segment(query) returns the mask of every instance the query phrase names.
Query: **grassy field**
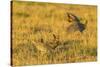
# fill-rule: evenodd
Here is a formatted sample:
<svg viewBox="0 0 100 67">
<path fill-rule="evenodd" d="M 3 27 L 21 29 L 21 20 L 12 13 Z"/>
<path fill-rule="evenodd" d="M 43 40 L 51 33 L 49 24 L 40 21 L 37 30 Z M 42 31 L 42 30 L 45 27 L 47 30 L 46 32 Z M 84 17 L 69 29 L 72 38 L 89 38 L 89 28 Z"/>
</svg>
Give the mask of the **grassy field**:
<svg viewBox="0 0 100 67">
<path fill-rule="evenodd" d="M 12 65 L 26 65 L 45 64 L 62 63 L 66 63 L 81 62 L 85 62 L 96 61 L 97 59 L 97 13 L 96 15 L 97 10 L 96 6 L 87 6 L 67 4 L 46 3 L 28 2 L 18 2 L 14 1 L 12 4 Z M 68 12 L 72 13 L 81 18 L 80 19 L 81 23 L 85 23 L 86 20 L 87 22 L 86 29 L 81 33 L 80 31 L 70 32 L 67 31 L 68 26 L 73 23 L 69 23 L 67 20 L 67 12 Z"/>
</svg>

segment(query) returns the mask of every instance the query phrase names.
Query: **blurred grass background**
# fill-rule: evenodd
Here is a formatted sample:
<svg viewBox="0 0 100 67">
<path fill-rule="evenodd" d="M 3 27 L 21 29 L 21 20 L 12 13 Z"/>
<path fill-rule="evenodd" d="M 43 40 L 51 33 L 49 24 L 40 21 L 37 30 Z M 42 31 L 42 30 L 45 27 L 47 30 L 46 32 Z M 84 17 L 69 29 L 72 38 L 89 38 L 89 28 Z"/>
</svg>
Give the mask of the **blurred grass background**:
<svg viewBox="0 0 100 67">
<path fill-rule="evenodd" d="M 96 61 L 97 59 L 97 7 L 95 6 L 90 5 L 92 6 L 86 5 L 88 6 L 82 5 L 63 4 L 51 3 L 33 2 L 29 2 L 13 1 L 12 4 L 12 50 L 12 59 L 13 65 L 26 65 L 39 64 L 43 64 L 62 63 L 68 63 L 79 62 L 83 62 Z M 86 19 L 88 21 L 87 26 L 83 33 L 81 33 L 78 31 L 71 33 L 66 31 L 66 29 L 70 24 L 67 20 L 66 13 L 68 12 L 73 13 L 81 18 L 81 20 L 83 24 Z"/>
</svg>

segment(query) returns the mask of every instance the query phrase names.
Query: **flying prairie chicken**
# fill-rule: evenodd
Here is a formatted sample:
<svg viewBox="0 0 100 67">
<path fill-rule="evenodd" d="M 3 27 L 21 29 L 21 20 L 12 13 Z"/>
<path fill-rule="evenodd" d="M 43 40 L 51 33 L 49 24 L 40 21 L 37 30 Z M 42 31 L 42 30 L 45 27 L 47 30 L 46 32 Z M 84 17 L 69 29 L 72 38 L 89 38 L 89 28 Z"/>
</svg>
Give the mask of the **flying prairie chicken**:
<svg viewBox="0 0 100 67">
<path fill-rule="evenodd" d="M 72 24 L 67 28 L 67 32 L 73 32 L 77 31 L 82 32 L 86 29 L 87 22 L 87 20 L 85 24 L 81 23 L 81 20 L 79 19 L 80 18 L 75 15 L 71 13 L 67 13 L 68 21 L 68 22 L 72 22 Z"/>
</svg>

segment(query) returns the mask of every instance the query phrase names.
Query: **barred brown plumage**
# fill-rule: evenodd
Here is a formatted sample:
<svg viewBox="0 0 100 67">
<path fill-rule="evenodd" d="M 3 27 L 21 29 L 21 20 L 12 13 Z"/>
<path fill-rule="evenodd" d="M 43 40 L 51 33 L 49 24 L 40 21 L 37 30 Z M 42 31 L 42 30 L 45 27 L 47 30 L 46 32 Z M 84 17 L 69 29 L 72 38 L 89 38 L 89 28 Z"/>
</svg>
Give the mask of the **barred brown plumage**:
<svg viewBox="0 0 100 67">
<path fill-rule="evenodd" d="M 80 19 L 78 19 L 80 18 L 75 15 L 71 13 L 67 13 L 68 19 L 69 22 L 73 22 L 72 23 L 67 29 L 68 32 L 73 32 L 78 31 L 83 32 L 86 28 L 87 22 L 87 20 L 85 24 L 81 23 Z"/>
</svg>

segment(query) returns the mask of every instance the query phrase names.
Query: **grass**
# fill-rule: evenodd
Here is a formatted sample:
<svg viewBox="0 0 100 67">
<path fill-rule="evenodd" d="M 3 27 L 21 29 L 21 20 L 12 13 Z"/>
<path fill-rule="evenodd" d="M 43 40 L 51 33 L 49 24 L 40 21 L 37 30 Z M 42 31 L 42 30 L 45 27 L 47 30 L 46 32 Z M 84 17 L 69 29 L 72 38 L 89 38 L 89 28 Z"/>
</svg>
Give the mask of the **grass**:
<svg viewBox="0 0 100 67">
<path fill-rule="evenodd" d="M 71 5 L 52 3 L 30 2 L 21 2 L 13 1 L 12 6 L 13 9 L 12 10 L 13 15 L 12 16 L 12 54 L 12 64 L 15 65 L 21 65 L 44 64 L 63 63 L 83 62 L 97 61 L 97 16 L 96 11 L 97 13 L 96 6 L 92 6 L 76 5 Z M 69 12 L 74 14 L 77 16 L 79 16 L 82 23 L 85 23 L 86 19 L 88 21 L 86 28 L 82 33 L 78 31 L 71 33 L 66 31 L 67 27 L 71 24 L 67 21 L 67 18 L 66 13 Z"/>
</svg>

